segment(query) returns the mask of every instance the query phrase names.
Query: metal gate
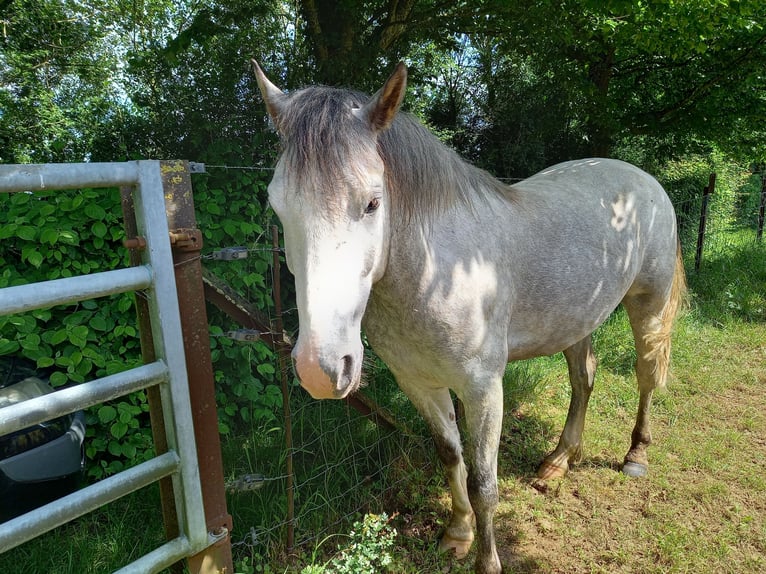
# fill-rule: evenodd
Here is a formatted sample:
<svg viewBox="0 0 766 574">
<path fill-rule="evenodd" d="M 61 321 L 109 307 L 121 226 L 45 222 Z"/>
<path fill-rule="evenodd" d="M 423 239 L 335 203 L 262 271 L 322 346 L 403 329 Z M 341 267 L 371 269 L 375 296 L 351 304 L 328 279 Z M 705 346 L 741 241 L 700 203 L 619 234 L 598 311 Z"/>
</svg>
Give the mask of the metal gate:
<svg viewBox="0 0 766 574">
<path fill-rule="evenodd" d="M 130 291 L 144 290 L 148 299 L 156 361 L 119 373 L 74 386 L 3 408 L 0 412 L 0 436 L 155 385 L 159 386 L 168 445 L 168 451 L 150 460 L 114 475 L 0 525 L 0 553 L 14 547 L 125 495 L 166 477 L 171 476 L 180 535 L 119 571 L 143 574 L 160 570 L 186 557 L 199 553 L 218 541 L 220 537 L 209 534 L 205 518 L 195 442 L 179 310 L 159 160 L 119 163 L 36 165 L 0 165 L 0 192 L 20 192 L 95 187 L 135 186 L 135 208 L 139 234 L 146 240 L 141 265 L 96 273 L 0 289 L 0 315 L 8 315 Z"/>
</svg>

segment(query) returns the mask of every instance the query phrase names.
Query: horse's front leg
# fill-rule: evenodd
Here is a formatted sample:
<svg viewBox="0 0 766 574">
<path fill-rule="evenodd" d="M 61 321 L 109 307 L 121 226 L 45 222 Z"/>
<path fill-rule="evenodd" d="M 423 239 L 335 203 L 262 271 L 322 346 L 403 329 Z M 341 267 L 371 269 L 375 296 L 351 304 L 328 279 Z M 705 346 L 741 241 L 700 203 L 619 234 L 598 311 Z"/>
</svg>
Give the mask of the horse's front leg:
<svg viewBox="0 0 766 574">
<path fill-rule="evenodd" d="M 476 386 L 467 390 L 462 398 L 465 406 L 469 451 L 468 490 L 469 498 L 476 517 L 478 544 L 475 570 L 477 574 L 498 574 L 502 572 L 502 566 L 497 552 L 494 531 L 494 514 L 498 504 L 497 461 L 502 424 L 503 403 L 502 380 L 500 375 L 482 387 Z"/>
<path fill-rule="evenodd" d="M 441 551 L 454 551 L 457 558 L 466 557 L 474 538 L 473 529 L 473 514 L 467 491 L 467 473 L 462 454 L 462 448 L 452 400 L 448 388 L 422 388 L 399 379 L 399 384 L 424 418 L 430 428 L 438 455 L 445 467 L 452 497 L 452 515 L 439 544 Z"/>
</svg>

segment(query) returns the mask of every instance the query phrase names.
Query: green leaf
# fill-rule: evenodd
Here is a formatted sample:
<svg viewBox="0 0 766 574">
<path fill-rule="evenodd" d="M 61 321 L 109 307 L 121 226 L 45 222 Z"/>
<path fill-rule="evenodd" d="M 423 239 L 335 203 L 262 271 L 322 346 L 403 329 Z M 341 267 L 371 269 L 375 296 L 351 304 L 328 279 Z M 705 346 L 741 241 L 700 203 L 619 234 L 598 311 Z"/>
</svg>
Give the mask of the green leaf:
<svg viewBox="0 0 766 574">
<path fill-rule="evenodd" d="M 132 460 L 136 457 L 137 451 L 136 447 L 130 443 L 126 443 L 122 445 L 122 455 L 131 460 Z"/>
<path fill-rule="evenodd" d="M 133 415 L 128 410 L 124 409 L 120 409 L 119 414 L 119 418 L 120 422 L 127 424 L 133 419 Z"/>
<path fill-rule="evenodd" d="M 113 407 L 109 405 L 102 405 L 98 410 L 98 416 L 99 420 L 102 424 L 106 424 L 112 422 L 116 418 L 117 414 L 117 410 Z"/>
<path fill-rule="evenodd" d="M 46 217 L 55 213 L 55 208 L 53 205 L 49 204 L 44 204 L 46 205 L 42 205 L 39 211 L 39 215 L 42 217 Z"/>
<path fill-rule="evenodd" d="M 113 424 L 110 428 L 110 432 L 112 436 L 118 439 L 124 437 L 128 430 L 128 426 L 125 422 L 118 421 Z"/>
<path fill-rule="evenodd" d="M 36 246 L 33 245 L 22 248 L 22 259 L 24 259 L 30 264 L 37 268 L 39 268 L 43 261 L 43 257 L 41 253 L 37 250 Z"/>
<path fill-rule="evenodd" d="M 84 347 L 87 342 L 88 328 L 82 325 L 79 325 L 72 328 L 68 333 L 68 338 L 71 343 L 79 347 Z"/>
<path fill-rule="evenodd" d="M 46 228 L 41 231 L 40 237 L 40 243 L 47 243 L 51 245 L 55 244 L 58 240 L 59 234 L 57 230 L 52 228 Z"/>
<path fill-rule="evenodd" d="M 17 332 L 27 334 L 36 330 L 37 326 L 37 322 L 33 316 L 25 314 L 21 315 L 16 315 L 9 318 L 9 322 L 17 327 Z"/>
<path fill-rule="evenodd" d="M 79 245 L 79 238 L 78 234 L 74 231 L 70 230 L 63 230 L 58 233 L 59 240 L 63 243 L 71 245 Z"/>
<path fill-rule="evenodd" d="M 20 206 L 28 204 L 31 198 L 31 194 L 21 192 L 23 193 L 15 193 L 11 195 L 11 201 L 12 205 L 16 206 Z"/>
<path fill-rule="evenodd" d="M 14 353 L 19 350 L 20 346 L 18 342 L 9 340 L 4 338 L 0 338 L 0 356 L 7 355 Z"/>
<path fill-rule="evenodd" d="M 269 363 L 262 363 L 256 366 L 256 370 L 262 375 L 266 376 L 275 374 L 276 371 L 273 365 Z"/>
<path fill-rule="evenodd" d="M 106 225 L 102 222 L 99 221 L 94 223 L 91 229 L 94 235 L 99 238 L 103 238 L 107 233 L 107 229 Z"/>
<path fill-rule="evenodd" d="M 69 379 L 66 374 L 57 371 L 51 374 L 49 378 L 50 383 L 54 387 L 58 387 L 63 385 L 67 383 Z"/>
<path fill-rule="evenodd" d="M 15 236 L 18 225 L 14 223 L 10 223 L 8 224 L 0 225 L 0 239 L 6 239 Z"/>
<path fill-rule="evenodd" d="M 68 339 L 68 331 L 65 329 L 60 329 L 54 333 L 49 342 L 53 345 L 57 345 Z"/>
<path fill-rule="evenodd" d="M 40 336 L 34 333 L 28 333 L 25 337 L 21 339 L 20 343 L 22 347 L 26 350 L 34 350 L 38 349 L 40 344 L 41 340 Z"/>
<path fill-rule="evenodd" d="M 102 207 L 97 204 L 93 203 L 88 203 L 85 207 L 83 211 L 89 218 L 97 220 L 103 220 L 106 215 L 106 211 Z"/>
<path fill-rule="evenodd" d="M 34 240 L 37 234 L 36 228 L 31 226 L 19 226 L 16 232 L 16 236 L 20 238 L 25 240 L 30 241 Z"/>
<path fill-rule="evenodd" d="M 89 326 L 95 330 L 101 331 L 105 331 L 108 329 L 108 325 L 106 321 L 103 317 L 97 315 L 92 318 L 89 322 Z"/>
</svg>

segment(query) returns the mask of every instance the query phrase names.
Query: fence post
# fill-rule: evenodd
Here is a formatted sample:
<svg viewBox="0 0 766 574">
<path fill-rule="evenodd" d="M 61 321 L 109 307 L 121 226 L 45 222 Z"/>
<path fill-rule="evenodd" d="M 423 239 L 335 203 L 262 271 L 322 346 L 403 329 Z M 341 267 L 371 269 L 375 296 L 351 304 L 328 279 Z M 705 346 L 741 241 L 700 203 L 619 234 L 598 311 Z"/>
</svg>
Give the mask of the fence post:
<svg viewBox="0 0 766 574">
<path fill-rule="evenodd" d="M 277 351 L 278 363 L 280 374 L 281 389 L 283 398 L 283 409 L 285 421 L 286 471 L 287 515 L 287 526 L 286 547 L 288 555 L 292 555 L 294 548 L 294 538 L 295 526 L 293 450 L 292 424 L 288 378 L 288 369 L 290 364 L 290 350 L 284 345 L 280 345 Z M 273 264 L 272 269 L 273 299 L 275 306 L 275 326 L 278 336 L 282 336 L 283 330 L 280 271 L 281 266 L 279 251 L 279 233 L 278 228 L 275 224 L 272 229 Z"/>
<path fill-rule="evenodd" d="M 757 240 L 762 241 L 764 222 L 766 210 L 766 169 L 765 167 L 762 173 L 762 185 L 760 197 L 760 203 L 758 219 L 757 236 Z"/>
<path fill-rule="evenodd" d="M 708 210 L 709 196 L 714 192 L 716 179 L 716 173 L 710 173 L 708 186 L 705 187 L 703 191 L 701 211 L 699 225 L 695 262 L 695 271 L 699 271 L 701 262 L 704 242 L 707 216 Z"/>
<path fill-rule="evenodd" d="M 203 574 L 234 573 L 230 537 L 233 521 L 227 511 L 213 372 L 200 258 L 202 236 L 196 224 L 189 166 L 188 161 L 161 161 L 161 169 L 168 225 L 170 231 L 184 347 L 186 357 L 191 405 L 194 419 L 194 428 L 206 523 L 210 535 L 218 541 L 198 554 L 187 559 L 190 574 Z"/>
</svg>

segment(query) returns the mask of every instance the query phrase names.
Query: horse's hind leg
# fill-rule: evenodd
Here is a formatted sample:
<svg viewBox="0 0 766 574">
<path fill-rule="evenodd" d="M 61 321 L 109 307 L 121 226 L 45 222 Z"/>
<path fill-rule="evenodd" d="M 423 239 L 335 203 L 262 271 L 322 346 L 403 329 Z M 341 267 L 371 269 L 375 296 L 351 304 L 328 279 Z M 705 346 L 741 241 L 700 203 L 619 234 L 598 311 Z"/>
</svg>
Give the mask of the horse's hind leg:
<svg viewBox="0 0 766 574">
<path fill-rule="evenodd" d="M 648 471 L 647 447 L 652 443 L 652 437 L 650 427 L 650 412 L 653 393 L 656 388 L 664 386 L 669 364 L 670 340 L 670 327 L 666 321 L 672 322 L 673 318 L 663 317 L 664 302 L 659 302 L 648 295 L 643 294 L 635 297 L 627 296 L 623 302 L 629 316 L 635 340 L 637 355 L 635 369 L 639 391 L 639 404 L 636 420 L 631 439 L 631 445 L 623 464 L 623 472 L 630 476 L 645 476 Z"/>
<path fill-rule="evenodd" d="M 580 461 L 582 454 L 582 436 L 587 408 L 592 389 L 597 363 L 592 347 L 591 337 L 589 336 L 563 351 L 567 362 L 572 393 L 566 422 L 556 449 L 544 459 L 537 471 L 538 478 L 549 479 L 564 476 L 567 472 L 570 465 Z"/>
</svg>

